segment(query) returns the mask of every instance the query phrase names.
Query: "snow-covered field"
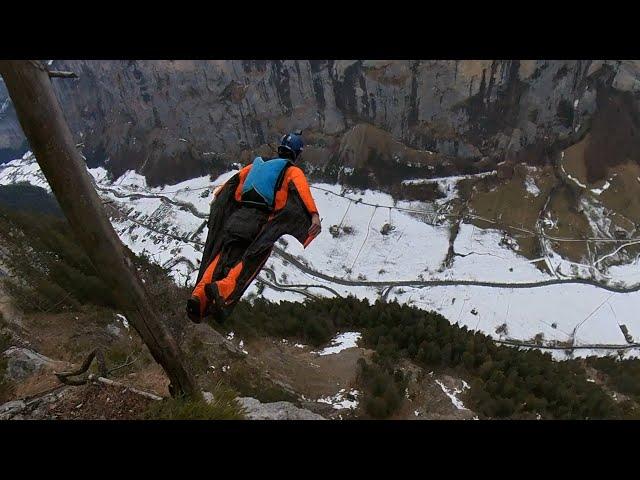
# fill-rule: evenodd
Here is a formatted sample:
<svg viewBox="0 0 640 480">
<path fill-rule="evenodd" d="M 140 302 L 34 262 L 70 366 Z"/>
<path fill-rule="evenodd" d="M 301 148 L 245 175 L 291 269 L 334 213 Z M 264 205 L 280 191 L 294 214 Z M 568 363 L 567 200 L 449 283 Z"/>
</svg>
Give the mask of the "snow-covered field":
<svg viewBox="0 0 640 480">
<path fill-rule="evenodd" d="M 375 301 L 387 290 L 384 282 L 425 280 L 467 280 L 513 284 L 556 279 L 536 268 L 535 263 L 519 255 L 517 242 L 500 231 L 462 224 L 454 243 L 455 256 L 451 265 L 444 264 L 449 246 L 450 229 L 446 221 L 432 224 L 437 212 L 456 195 L 458 177 L 438 180 L 448 196 L 433 203 L 395 201 L 389 194 L 373 191 L 344 191 L 340 185 L 313 184 L 313 192 L 323 223 L 323 233 L 305 249 L 292 237 L 284 237 L 278 246 L 311 270 L 350 284 L 319 278 L 274 254 L 266 264 L 277 275 L 274 279 L 261 275 L 282 285 L 313 285 L 306 290 L 316 296 L 335 295 L 321 286 L 328 287 L 342 296 L 351 295 Z M 498 340 L 537 341 L 547 346 L 566 345 L 629 345 L 621 327 L 625 326 L 633 342 L 640 342 L 640 318 L 636 312 L 640 303 L 640 292 L 618 293 L 590 285 L 563 284 L 526 288 L 497 288 L 489 286 L 449 286 L 393 287 L 386 299 L 410 303 L 420 308 L 438 311 L 452 322 L 482 331 Z M 200 245 L 206 238 L 205 222 L 213 187 L 222 183 L 236 172 L 231 171 L 212 181 L 206 176 L 159 188 L 149 188 L 143 177 L 131 170 L 112 183 L 103 168 L 90 169 L 103 197 L 129 218 L 117 219 L 113 210 L 107 210 L 120 237 L 135 252 L 147 254 L 153 261 L 170 268 L 174 279 L 181 284 L 193 284 L 200 257 Z M 31 155 L 0 166 L 0 185 L 23 181 L 49 188 Z M 610 268 L 601 281 L 630 286 L 640 282 L 638 259 L 634 263 Z M 588 265 L 572 269 L 552 251 L 546 261 L 565 276 L 591 274 Z M 267 286 L 261 295 L 272 301 L 288 300 L 301 301 L 307 297 L 297 291 L 277 291 Z M 611 350 L 577 349 L 573 355 L 616 353 Z M 259 295 L 259 290 L 254 282 L 245 295 Z M 551 350 L 556 358 L 565 358 L 565 350 Z M 624 355 L 638 355 L 640 348 L 628 348 Z M 537 191 L 532 179 L 527 191 Z"/>
</svg>

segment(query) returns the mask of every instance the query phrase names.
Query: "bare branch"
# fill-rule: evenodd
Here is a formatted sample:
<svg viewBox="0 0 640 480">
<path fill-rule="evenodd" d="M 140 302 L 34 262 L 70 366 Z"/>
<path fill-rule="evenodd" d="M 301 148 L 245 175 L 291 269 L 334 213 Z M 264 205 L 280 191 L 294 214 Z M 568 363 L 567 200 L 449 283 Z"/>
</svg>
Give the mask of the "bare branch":
<svg viewBox="0 0 640 480">
<path fill-rule="evenodd" d="M 95 358 L 97 359 L 99 370 L 101 375 L 105 375 L 108 373 L 106 367 L 103 354 L 99 348 L 94 348 L 85 359 L 82 364 L 77 370 L 65 372 L 55 373 L 56 377 L 63 383 L 71 385 L 82 385 L 87 382 L 88 378 L 84 378 L 74 379 L 69 377 L 76 377 L 86 372 L 89 368 Z"/>
<path fill-rule="evenodd" d="M 99 382 L 107 385 L 125 388 L 126 389 L 131 392 L 145 397 L 154 400 L 159 401 L 163 399 L 163 398 L 155 394 L 134 388 L 123 383 L 119 382 L 106 378 L 98 376 L 91 374 L 88 378 L 89 381 Z"/>
<path fill-rule="evenodd" d="M 50 78 L 78 78 L 78 76 L 75 72 L 67 71 L 60 71 L 48 70 L 48 74 Z"/>
</svg>

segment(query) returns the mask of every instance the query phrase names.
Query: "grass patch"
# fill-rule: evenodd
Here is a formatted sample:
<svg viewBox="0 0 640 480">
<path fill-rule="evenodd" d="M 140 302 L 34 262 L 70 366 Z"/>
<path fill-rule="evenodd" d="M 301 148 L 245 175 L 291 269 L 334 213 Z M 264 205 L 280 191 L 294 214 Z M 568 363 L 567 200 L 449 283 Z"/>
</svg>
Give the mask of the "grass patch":
<svg viewBox="0 0 640 480">
<path fill-rule="evenodd" d="M 228 380 L 231 387 L 238 391 L 241 395 L 255 398 L 264 403 L 268 403 L 282 401 L 286 401 L 294 403 L 298 400 L 296 396 L 283 388 L 264 377 L 257 372 L 251 370 L 245 366 L 241 365 L 236 365 L 232 374 Z"/>
<path fill-rule="evenodd" d="M 153 402 L 145 412 L 143 418 L 147 419 L 162 420 L 240 420 L 245 418 L 244 409 L 240 406 L 236 400 L 236 395 L 234 391 L 218 382 L 212 393 L 214 398 L 212 404 L 203 399 L 194 401 L 181 398 L 171 398 L 160 401 Z"/>
</svg>

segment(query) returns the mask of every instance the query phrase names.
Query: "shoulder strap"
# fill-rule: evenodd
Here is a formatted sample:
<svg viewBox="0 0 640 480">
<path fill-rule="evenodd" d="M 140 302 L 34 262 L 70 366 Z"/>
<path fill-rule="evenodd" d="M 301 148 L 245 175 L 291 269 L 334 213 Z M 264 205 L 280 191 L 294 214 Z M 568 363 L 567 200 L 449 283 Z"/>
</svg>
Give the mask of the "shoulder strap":
<svg viewBox="0 0 640 480">
<path fill-rule="evenodd" d="M 279 191 L 282 186 L 284 179 L 286 171 L 292 166 L 293 166 L 293 162 L 287 159 L 287 162 L 283 168 L 279 176 L 275 186 L 275 192 Z"/>
</svg>

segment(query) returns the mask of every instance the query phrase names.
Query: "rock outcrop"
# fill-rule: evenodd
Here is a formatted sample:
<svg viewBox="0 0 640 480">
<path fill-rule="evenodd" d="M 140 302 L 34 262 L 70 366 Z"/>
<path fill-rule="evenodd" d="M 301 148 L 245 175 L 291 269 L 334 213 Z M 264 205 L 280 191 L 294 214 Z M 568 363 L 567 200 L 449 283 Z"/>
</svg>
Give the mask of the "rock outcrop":
<svg viewBox="0 0 640 480">
<path fill-rule="evenodd" d="M 16 347 L 12 347 L 1 353 L 7 360 L 6 376 L 12 381 L 20 381 L 46 368 L 55 370 L 58 367 L 65 367 L 64 362 L 57 361 L 26 348 Z"/>
<path fill-rule="evenodd" d="M 245 409 L 247 419 L 252 420 L 326 420 L 322 416 L 305 409 L 300 408 L 289 402 L 284 401 L 268 403 L 262 403 L 257 399 L 249 397 L 242 397 L 237 400 Z"/>
</svg>

